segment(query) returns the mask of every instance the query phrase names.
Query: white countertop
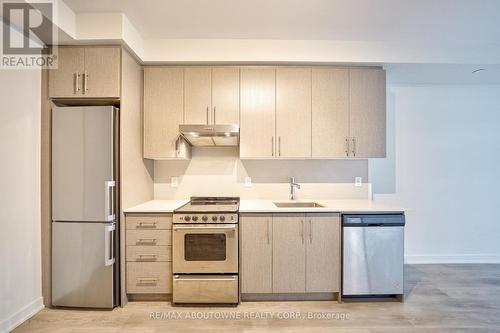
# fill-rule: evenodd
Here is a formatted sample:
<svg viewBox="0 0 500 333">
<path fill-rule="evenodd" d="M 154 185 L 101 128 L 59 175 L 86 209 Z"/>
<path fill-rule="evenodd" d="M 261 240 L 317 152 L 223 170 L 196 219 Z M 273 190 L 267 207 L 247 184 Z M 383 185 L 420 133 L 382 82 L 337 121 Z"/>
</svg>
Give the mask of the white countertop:
<svg viewBox="0 0 500 333">
<path fill-rule="evenodd" d="M 385 212 L 404 212 L 404 208 L 400 207 L 392 206 L 371 200 L 297 200 L 297 202 L 315 202 L 324 207 L 292 207 L 282 208 L 275 206 L 273 202 L 290 202 L 285 200 L 242 200 L 240 203 L 240 213 L 258 213 L 271 212 L 275 213 L 284 212 L 330 212 L 353 213 L 363 213 L 372 212 L 376 213 Z"/>
<path fill-rule="evenodd" d="M 184 200 L 152 200 L 124 210 L 124 213 L 172 213 L 176 209 L 189 202 L 189 198 Z"/>
<path fill-rule="evenodd" d="M 399 212 L 403 212 L 404 208 L 390 205 L 375 201 L 369 200 L 297 200 L 297 202 L 315 202 L 325 207 L 278 208 L 272 202 L 288 202 L 285 200 L 240 200 L 240 213 L 265 213 L 318 212 L 364 213 L 372 212 L 377 213 L 385 212 L 390 213 Z M 190 200 L 187 199 L 183 200 L 154 200 L 126 209 L 124 213 L 171 213 L 176 209 L 188 202 Z"/>
</svg>

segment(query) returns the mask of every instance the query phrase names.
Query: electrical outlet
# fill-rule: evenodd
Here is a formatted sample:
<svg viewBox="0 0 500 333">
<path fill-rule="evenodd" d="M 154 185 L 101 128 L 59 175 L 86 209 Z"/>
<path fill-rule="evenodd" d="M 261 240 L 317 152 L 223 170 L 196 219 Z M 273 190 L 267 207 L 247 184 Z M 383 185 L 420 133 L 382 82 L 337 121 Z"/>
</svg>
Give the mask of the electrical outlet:
<svg viewBox="0 0 500 333">
<path fill-rule="evenodd" d="M 178 177 L 171 177 L 171 187 L 176 188 L 178 187 Z"/>
<path fill-rule="evenodd" d="M 252 181 L 251 177 L 245 177 L 245 182 L 244 186 L 247 187 L 252 187 Z"/>
<path fill-rule="evenodd" d="M 362 185 L 362 177 L 355 177 L 355 186 L 357 187 L 361 187 Z"/>
</svg>

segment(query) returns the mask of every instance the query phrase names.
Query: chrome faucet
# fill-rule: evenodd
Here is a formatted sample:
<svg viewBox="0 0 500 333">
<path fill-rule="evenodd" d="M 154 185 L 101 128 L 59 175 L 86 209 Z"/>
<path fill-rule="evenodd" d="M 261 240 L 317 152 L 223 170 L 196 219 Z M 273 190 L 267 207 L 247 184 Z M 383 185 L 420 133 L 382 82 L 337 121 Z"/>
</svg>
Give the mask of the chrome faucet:
<svg viewBox="0 0 500 333">
<path fill-rule="evenodd" d="M 300 189 L 300 185 L 299 184 L 295 182 L 295 177 L 290 177 L 290 198 L 291 200 L 295 200 L 295 188 L 296 186 L 299 190 Z"/>
</svg>

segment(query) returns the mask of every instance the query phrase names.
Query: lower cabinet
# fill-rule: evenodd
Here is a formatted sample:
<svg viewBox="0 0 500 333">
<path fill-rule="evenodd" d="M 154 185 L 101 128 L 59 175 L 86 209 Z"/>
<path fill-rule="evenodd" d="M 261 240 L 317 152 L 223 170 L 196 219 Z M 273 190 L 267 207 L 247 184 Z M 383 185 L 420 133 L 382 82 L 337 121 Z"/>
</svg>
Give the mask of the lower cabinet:
<svg viewBox="0 0 500 333">
<path fill-rule="evenodd" d="M 241 286 L 243 294 L 298 293 L 335 293 L 340 292 L 340 260 L 341 256 L 340 235 L 341 230 L 340 215 L 336 213 L 293 213 L 289 214 L 243 214 L 240 221 L 241 235 Z"/>
<path fill-rule="evenodd" d="M 172 260 L 171 237 L 172 217 L 169 215 L 158 215 L 146 214 L 142 215 L 134 214 L 126 214 L 126 236 L 125 240 L 126 244 L 126 294 L 172 294 Z"/>
</svg>

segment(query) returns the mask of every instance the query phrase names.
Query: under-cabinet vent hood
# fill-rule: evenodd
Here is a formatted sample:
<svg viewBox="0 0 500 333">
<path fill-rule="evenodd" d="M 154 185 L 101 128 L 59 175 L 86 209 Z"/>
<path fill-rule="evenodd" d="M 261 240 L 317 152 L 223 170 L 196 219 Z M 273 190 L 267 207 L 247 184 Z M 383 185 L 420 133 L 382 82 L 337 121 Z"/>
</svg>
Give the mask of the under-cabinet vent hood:
<svg viewBox="0 0 500 333">
<path fill-rule="evenodd" d="M 239 142 L 239 125 L 179 125 L 179 129 L 180 133 L 192 146 L 238 146 Z"/>
</svg>

